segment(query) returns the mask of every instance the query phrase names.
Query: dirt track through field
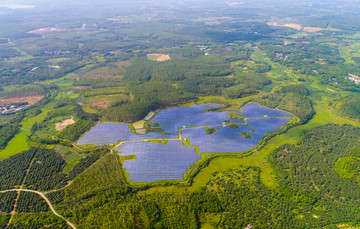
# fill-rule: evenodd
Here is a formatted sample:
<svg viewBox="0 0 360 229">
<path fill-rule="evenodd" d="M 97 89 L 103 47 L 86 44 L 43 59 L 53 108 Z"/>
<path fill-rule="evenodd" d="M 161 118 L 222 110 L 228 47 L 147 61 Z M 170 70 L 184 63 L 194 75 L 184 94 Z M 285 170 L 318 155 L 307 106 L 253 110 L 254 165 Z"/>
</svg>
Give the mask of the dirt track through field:
<svg viewBox="0 0 360 229">
<path fill-rule="evenodd" d="M 0 191 L 0 193 L 2 193 L 14 191 L 19 192 L 23 191 L 26 192 L 30 192 L 35 193 L 41 196 L 46 202 L 53 213 L 57 216 L 63 219 L 71 228 L 76 229 L 76 227 L 70 222 L 65 218 L 56 212 L 51 203 L 46 196 L 42 193 L 34 190 L 24 189 L 10 189 L 12 190 L 8 190 Z"/>
</svg>

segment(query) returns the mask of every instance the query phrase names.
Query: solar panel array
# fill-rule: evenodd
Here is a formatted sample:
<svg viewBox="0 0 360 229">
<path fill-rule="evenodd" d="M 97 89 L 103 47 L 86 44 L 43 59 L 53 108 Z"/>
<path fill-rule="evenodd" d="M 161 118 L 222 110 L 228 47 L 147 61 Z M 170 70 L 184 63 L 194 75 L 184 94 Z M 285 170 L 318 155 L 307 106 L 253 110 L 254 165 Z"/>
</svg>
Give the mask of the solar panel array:
<svg viewBox="0 0 360 229">
<path fill-rule="evenodd" d="M 211 104 L 213 105 L 199 104 L 201 105 L 196 105 L 189 107 L 178 107 L 167 109 L 162 111 L 152 119 L 151 123 L 161 123 L 161 128 L 165 130 L 165 133 L 178 134 L 178 129 L 184 126 L 188 127 L 197 126 L 203 126 L 208 125 L 221 124 L 223 120 L 228 120 L 228 112 L 205 112 L 205 109 L 216 107 L 221 105 L 219 104 Z M 235 113 L 240 113 L 239 111 Z"/>
<path fill-rule="evenodd" d="M 169 140 L 167 144 L 157 144 L 149 142 L 144 142 L 140 139 L 174 138 L 178 138 L 178 132 L 181 127 L 193 127 L 180 130 L 183 138 L 189 138 L 193 146 L 198 146 L 201 152 L 240 152 L 248 150 L 256 146 L 264 135 L 270 131 L 274 131 L 289 121 L 292 116 L 291 114 L 275 109 L 271 109 L 254 104 L 248 104 L 243 107 L 241 112 L 236 111 L 224 112 L 205 112 L 205 109 L 219 106 L 220 104 L 207 105 L 203 104 L 189 107 L 179 107 L 167 109 L 162 111 L 152 119 L 151 123 L 161 123 L 161 127 L 169 135 L 163 135 L 160 133 L 149 133 L 145 135 L 133 134 L 127 123 L 115 123 L 111 122 L 99 123 L 78 140 L 78 145 L 86 145 L 93 144 L 97 146 L 102 146 L 108 144 L 115 144 L 119 141 L 139 140 L 132 142 L 126 142 L 116 149 L 123 156 L 136 155 L 136 159 L 130 160 L 125 160 L 123 166 L 130 175 L 130 180 L 137 182 L 154 182 L 158 180 L 182 179 L 188 168 L 201 158 L 196 152 L 194 148 L 184 146 L 183 143 L 177 140 Z M 229 120 L 228 113 L 242 113 L 247 119 L 249 126 L 243 125 L 235 129 L 220 126 L 224 120 Z M 204 126 L 209 126 L 219 128 L 214 134 L 207 135 Z M 252 138 L 244 138 L 240 132 L 246 132 L 252 136 Z M 232 119 L 233 122 L 239 123 L 243 123 L 245 120 Z"/>
<path fill-rule="evenodd" d="M 202 104 L 189 107 L 179 107 L 163 110 L 152 120 L 152 123 L 161 123 L 161 128 L 165 130 L 165 132 L 171 135 L 163 135 L 159 133 L 149 133 L 145 135 L 139 135 L 132 133 L 127 123 L 112 123 L 114 122 L 100 123 L 94 127 L 82 137 L 78 141 L 77 145 L 86 145 L 93 144 L 96 146 L 102 146 L 108 144 L 115 144 L 119 141 L 124 140 L 134 140 L 160 138 L 178 138 L 178 129 L 184 126 L 188 127 L 221 124 L 223 121 L 228 119 L 228 112 L 205 112 L 205 109 L 220 106 L 220 104 L 215 104 L 209 105 Z M 241 112 L 234 112 L 241 113 L 246 117 L 262 117 L 266 115 L 270 117 L 292 117 L 292 115 L 279 110 L 263 107 L 257 104 L 248 104 L 243 107 Z M 242 120 L 233 119 L 233 122 L 242 122 Z"/>
<path fill-rule="evenodd" d="M 187 171 L 195 162 L 201 158 L 199 153 L 198 155 L 193 147 L 184 146 L 182 142 L 177 140 L 171 140 L 167 144 L 163 144 L 148 142 L 147 143 L 136 141 L 138 142 L 127 142 L 115 150 L 121 152 L 120 156 L 136 155 L 136 159 L 129 160 L 125 160 L 123 166 L 130 175 L 130 180 L 137 182 L 155 182 L 159 180 L 179 179 L 183 179 L 183 176 Z"/>
<path fill-rule="evenodd" d="M 264 117 L 264 115 L 267 115 L 269 117 L 292 117 L 292 115 L 291 114 L 280 110 L 267 108 L 268 107 L 261 106 L 258 104 L 247 104 L 241 108 L 241 112 L 244 116 L 249 118 L 256 117 Z"/>
<path fill-rule="evenodd" d="M 242 125 L 238 128 L 234 129 L 220 126 L 213 126 L 219 129 L 213 134 L 207 135 L 204 127 L 185 129 L 182 130 L 182 138 L 190 138 L 191 145 L 199 147 L 199 151 L 204 153 L 215 152 L 242 152 L 250 149 L 256 146 L 264 135 L 269 132 L 277 129 L 288 122 L 291 118 L 264 118 L 260 119 L 248 119 L 249 127 Z M 243 138 L 242 134 L 238 132 L 246 132 L 252 136 L 252 138 Z M 256 131 L 256 133 L 251 133 L 250 130 Z"/>
<path fill-rule="evenodd" d="M 157 138 L 164 138 L 165 136 L 170 138 L 173 137 L 177 137 L 177 135 L 175 136 L 162 135 L 161 133 L 150 133 L 146 135 L 138 135 L 131 132 L 131 129 L 129 129 L 129 124 L 123 123 L 103 122 L 105 123 L 100 123 L 93 127 L 90 131 L 85 133 L 85 135 L 78 140 L 77 145 L 90 145 L 92 144 L 96 146 L 103 146 L 109 144 L 115 144 L 119 141 L 130 140 L 148 139 Z"/>
</svg>

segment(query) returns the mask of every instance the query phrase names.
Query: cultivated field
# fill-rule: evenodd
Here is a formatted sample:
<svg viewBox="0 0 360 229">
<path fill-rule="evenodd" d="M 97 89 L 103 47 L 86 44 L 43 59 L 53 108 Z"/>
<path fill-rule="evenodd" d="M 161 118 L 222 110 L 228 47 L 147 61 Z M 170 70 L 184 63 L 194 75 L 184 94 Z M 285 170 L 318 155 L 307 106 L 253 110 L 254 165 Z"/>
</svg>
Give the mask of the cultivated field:
<svg viewBox="0 0 360 229">
<path fill-rule="evenodd" d="M 4 105 L 8 104 L 17 103 L 27 102 L 28 104 L 32 105 L 36 103 L 41 100 L 44 96 L 28 96 L 24 97 L 16 97 L 4 99 L 0 99 L 0 105 Z"/>
</svg>

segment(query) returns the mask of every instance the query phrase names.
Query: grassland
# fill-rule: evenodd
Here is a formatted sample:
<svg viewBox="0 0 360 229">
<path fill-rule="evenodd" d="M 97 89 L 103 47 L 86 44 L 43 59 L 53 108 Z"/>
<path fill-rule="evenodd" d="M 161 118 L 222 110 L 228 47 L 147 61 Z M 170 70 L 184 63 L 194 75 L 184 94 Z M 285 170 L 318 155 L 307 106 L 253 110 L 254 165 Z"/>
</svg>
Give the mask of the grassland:
<svg viewBox="0 0 360 229">
<path fill-rule="evenodd" d="M 355 63 L 352 59 L 352 57 L 360 57 L 360 44 L 355 40 L 351 40 L 350 43 L 352 44 L 348 45 L 339 45 L 340 53 L 342 57 L 343 58 L 344 58 L 346 62 L 351 64 L 355 64 Z"/>
<path fill-rule="evenodd" d="M 63 169 L 63 172 L 66 173 L 70 172 L 72 169 L 79 161 L 83 156 L 79 154 L 76 150 L 76 148 L 71 148 L 64 146 L 60 145 L 56 145 L 54 149 L 55 151 L 64 156 L 66 161 L 66 165 Z"/>
<path fill-rule="evenodd" d="M 42 113 L 34 117 L 30 118 L 26 118 L 20 123 L 22 126 L 19 133 L 9 142 L 5 149 L 0 152 L 0 160 L 2 160 L 25 150 L 30 149 L 30 147 L 28 144 L 27 139 L 31 132 L 31 128 L 35 122 L 39 122 L 45 119 L 46 116 L 49 111 L 53 108 L 53 104 L 51 103 L 47 105 L 42 109 Z"/>
<path fill-rule="evenodd" d="M 138 121 L 132 124 L 135 129 L 140 129 L 144 128 L 145 122 L 144 120 L 139 120 L 141 121 Z"/>
</svg>

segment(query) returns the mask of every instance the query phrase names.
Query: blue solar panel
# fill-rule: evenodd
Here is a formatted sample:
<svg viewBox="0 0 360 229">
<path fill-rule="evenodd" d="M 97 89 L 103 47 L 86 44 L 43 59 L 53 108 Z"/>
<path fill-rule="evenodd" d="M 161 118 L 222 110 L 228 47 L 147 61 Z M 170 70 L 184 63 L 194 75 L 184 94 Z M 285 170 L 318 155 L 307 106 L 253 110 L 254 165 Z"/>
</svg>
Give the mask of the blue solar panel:
<svg viewBox="0 0 360 229">
<path fill-rule="evenodd" d="M 215 127 L 219 129 L 213 134 L 207 135 L 204 127 L 187 129 L 182 129 L 182 138 L 189 138 L 192 146 L 198 146 L 200 152 L 242 152 L 250 149 L 254 147 L 258 144 L 260 139 L 268 132 L 273 131 L 277 129 L 288 122 L 291 118 L 264 118 L 260 119 L 248 119 L 249 127 L 242 125 L 238 128 L 234 129 L 220 126 Z M 246 132 L 250 134 L 254 138 L 243 138 L 242 134 L 237 132 Z M 251 130 L 255 131 L 256 133 L 249 132 Z"/>
<path fill-rule="evenodd" d="M 246 104 L 245 106 L 241 108 L 241 113 L 246 117 L 250 117 L 248 118 L 255 117 L 263 117 L 266 115 L 269 117 L 292 117 L 292 115 L 286 112 L 280 110 L 267 108 L 268 107 L 261 106 L 258 104 Z"/>
<path fill-rule="evenodd" d="M 182 138 L 189 138 L 192 145 L 199 147 L 200 152 L 240 152 L 248 150 L 256 146 L 264 135 L 269 132 L 277 129 L 288 122 L 293 115 L 276 109 L 271 109 L 254 104 L 248 104 L 243 107 L 241 112 L 237 111 L 221 112 L 205 112 L 205 109 L 219 106 L 219 104 L 208 105 L 202 104 L 189 107 L 179 107 L 167 109 L 162 111 L 152 119 L 151 123 L 161 123 L 161 128 L 170 135 L 163 135 L 160 133 L 149 133 L 145 135 L 138 135 L 131 132 L 128 124 L 122 123 L 100 123 L 94 127 L 82 137 L 78 141 L 77 145 L 85 145 L 92 144 L 99 146 L 110 144 L 115 144 L 119 141 L 138 140 L 133 142 L 126 142 L 116 149 L 123 156 L 136 155 L 136 159 L 130 160 L 125 160 L 124 167 L 130 175 L 130 180 L 137 182 L 154 182 L 158 180 L 181 179 L 188 168 L 200 159 L 200 155 L 196 153 L 194 147 L 186 147 L 180 141 L 175 139 L 179 137 L 178 132 L 181 127 L 187 127 L 181 130 Z M 242 124 L 239 128 L 233 129 L 221 125 L 224 120 L 229 120 L 228 113 L 242 113 L 247 119 L 249 126 Z M 169 139 L 168 144 L 157 144 L 149 142 L 144 142 L 140 139 L 158 139 L 156 138 Z M 208 125 L 219 129 L 213 134 L 207 135 L 204 127 L 200 127 Z M 244 138 L 240 132 L 246 132 L 252 136 L 252 138 Z M 244 123 L 244 120 L 232 119 L 233 123 Z"/>
<path fill-rule="evenodd" d="M 136 159 L 129 160 L 125 160 L 123 166 L 130 175 L 130 180 L 137 182 L 155 182 L 159 180 L 178 179 L 183 179 L 183 174 L 185 174 L 190 166 L 200 159 L 200 154 L 196 153 L 194 148 L 184 146 L 182 142 L 177 140 L 171 140 L 166 144 L 162 144 L 149 142 L 145 143 L 140 141 L 134 142 L 127 142 L 115 150 L 121 152 L 120 156 L 136 155 Z"/>
<path fill-rule="evenodd" d="M 103 122 L 105 123 L 100 123 L 95 126 L 88 132 L 86 132 L 84 136 L 80 138 L 77 144 L 80 145 L 88 145 L 92 144 L 96 146 L 103 146 L 109 144 L 115 144 L 119 141 L 132 140 L 160 138 L 177 138 L 179 135 L 163 135 L 160 133 L 149 133 L 145 135 L 138 135 L 131 132 L 131 129 L 129 129 L 129 124 L 124 123 Z"/>
<path fill-rule="evenodd" d="M 205 109 L 220 106 L 220 104 L 214 104 L 210 105 L 200 104 L 201 105 L 196 105 L 189 107 L 178 107 L 167 109 L 162 111 L 152 119 L 151 123 L 161 123 L 161 127 L 167 133 L 178 134 L 178 129 L 184 126 L 188 127 L 195 126 L 202 126 L 207 125 L 220 124 L 223 120 L 227 120 L 228 114 L 227 112 L 205 112 Z"/>
</svg>

